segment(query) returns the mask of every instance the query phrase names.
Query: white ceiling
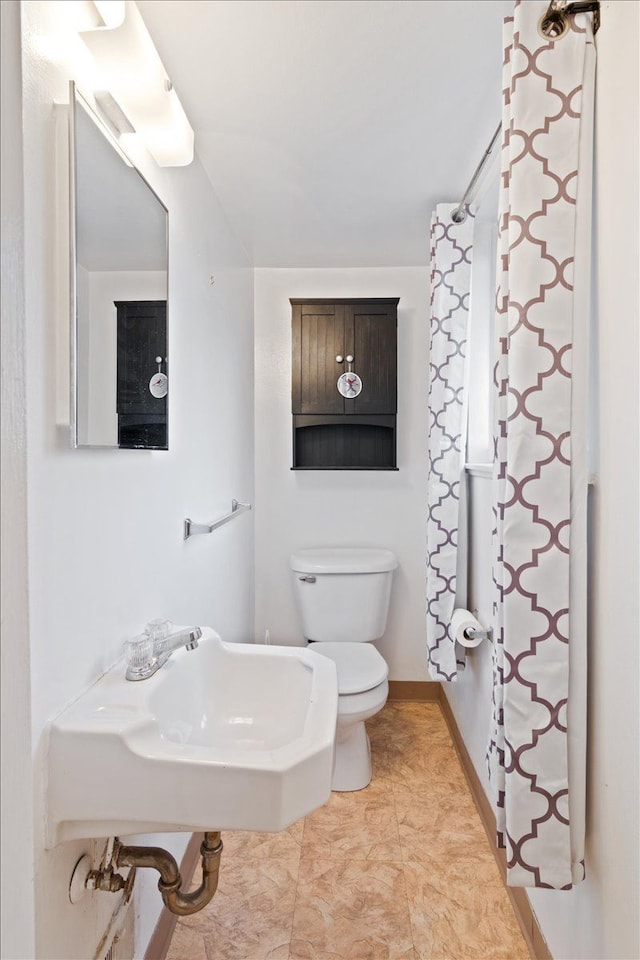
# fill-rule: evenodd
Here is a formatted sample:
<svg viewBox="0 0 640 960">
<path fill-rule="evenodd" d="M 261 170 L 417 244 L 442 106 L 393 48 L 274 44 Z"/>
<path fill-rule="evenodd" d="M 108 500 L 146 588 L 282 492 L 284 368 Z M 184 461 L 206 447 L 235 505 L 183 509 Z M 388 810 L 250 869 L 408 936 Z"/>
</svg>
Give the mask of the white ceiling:
<svg viewBox="0 0 640 960">
<path fill-rule="evenodd" d="M 512 0 L 136 0 L 140 10 L 196 133 L 196 150 L 242 242 L 256 267 L 301 267 L 418 265 L 427 261 L 430 210 L 437 201 L 458 200 L 500 120 L 502 18 L 512 10 Z"/>
</svg>

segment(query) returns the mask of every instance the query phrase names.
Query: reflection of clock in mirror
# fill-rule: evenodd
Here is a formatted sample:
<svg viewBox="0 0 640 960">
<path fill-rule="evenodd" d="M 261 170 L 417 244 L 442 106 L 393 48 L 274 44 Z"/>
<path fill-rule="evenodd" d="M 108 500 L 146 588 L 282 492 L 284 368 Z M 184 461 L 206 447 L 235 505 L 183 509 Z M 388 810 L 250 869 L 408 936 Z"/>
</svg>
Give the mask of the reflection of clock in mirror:
<svg viewBox="0 0 640 960">
<path fill-rule="evenodd" d="M 360 393 L 362 389 L 362 382 L 360 377 L 354 372 L 344 372 L 338 379 L 337 384 L 337 388 L 339 392 L 343 397 L 352 399 L 357 397 Z"/>
<path fill-rule="evenodd" d="M 168 390 L 168 380 L 167 375 L 161 372 L 156 372 L 151 378 L 149 382 L 149 390 L 152 396 L 159 399 L 166 397 Z"/>
</svg>

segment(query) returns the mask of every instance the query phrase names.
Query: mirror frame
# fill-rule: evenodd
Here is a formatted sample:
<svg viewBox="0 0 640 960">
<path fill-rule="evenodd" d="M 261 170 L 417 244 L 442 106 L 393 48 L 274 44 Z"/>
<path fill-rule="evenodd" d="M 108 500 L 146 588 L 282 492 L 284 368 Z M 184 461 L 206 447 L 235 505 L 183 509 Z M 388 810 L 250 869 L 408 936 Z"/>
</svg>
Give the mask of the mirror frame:
<svg viewBox="0 0 640 960">
<path fill-rule="evenodd" d="M 167 431 L 167 447 L 120 448 L 117 444 L 82 444 L 78 442 L 79 419 L 78 414 L 78 340 L 77 267 L 77 209 L 76 176 L 77 156 L 76 109 L 84 109 L 103 135 L 110 148 L 114 149 L 123 162 L 137 174 L 165 212 L 166 218 L 165 242 L 166 248 L 166 353 L 170 358 L 169 316 L 169 210 L 148 181 L 122 148 L 104 121 L 84 96 L 79 91 L 74 81 L 69 82 L 68 136 L 69 152 L 69 317 L 70 343 L 70 437 L 72 449 L 119 450 L 123 449 L 150 452 L 169 452 L 169 396 L 171 392 L 171 382 L 166 397 Z"/>
</svg>

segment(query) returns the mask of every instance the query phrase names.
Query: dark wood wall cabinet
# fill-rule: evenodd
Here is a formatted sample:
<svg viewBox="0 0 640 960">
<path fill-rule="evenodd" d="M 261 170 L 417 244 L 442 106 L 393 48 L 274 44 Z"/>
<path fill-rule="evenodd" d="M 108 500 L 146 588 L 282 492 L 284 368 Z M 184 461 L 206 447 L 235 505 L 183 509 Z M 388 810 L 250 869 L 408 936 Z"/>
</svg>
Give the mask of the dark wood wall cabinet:
<svg viewBox="0 0 640 960">
<path fill-rule="evenodd" d="M 118 444 L 119 448 L 168 450 L 167 423 L 167 396 L 157 397 L 150 392 L 150 380 L 157 371 L 167 374 L 167 356 L 166 301 L 114 301 L 117 312 L 117 384 L 116 397 L 118 424 Z M 162 359 L 160 365 L 155 361 L 158 356 Z"/>
<path fill-rule="evenodd" d="M 292 299 L 292 373 L 293 469 L 396 470 L 397 374 L 397 310 L 399 298 L 377 299 Z M 348 374 L 341 387 L 348 395 L 339 392 L 338 381 L 342 374 Z M 352 374 L 356 374 L 362 384 L 354 383 Z"/>
</svg>

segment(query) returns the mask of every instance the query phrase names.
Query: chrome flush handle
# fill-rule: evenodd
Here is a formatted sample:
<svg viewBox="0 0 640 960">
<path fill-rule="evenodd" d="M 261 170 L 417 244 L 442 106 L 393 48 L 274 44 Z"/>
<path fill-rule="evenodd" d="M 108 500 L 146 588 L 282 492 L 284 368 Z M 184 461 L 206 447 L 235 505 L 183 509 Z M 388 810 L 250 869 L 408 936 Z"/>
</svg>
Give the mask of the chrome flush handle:
<svg viewBox="0 0 640 960">
<path fill-rule="evenodd" d="M 316 578 L 315 576 L 311 576 L 303 575 L 305 576 L 300 576 L 299 579 L 302 582 L 310 583 L 312 584 L 316 582 Z"/>
</svg>

